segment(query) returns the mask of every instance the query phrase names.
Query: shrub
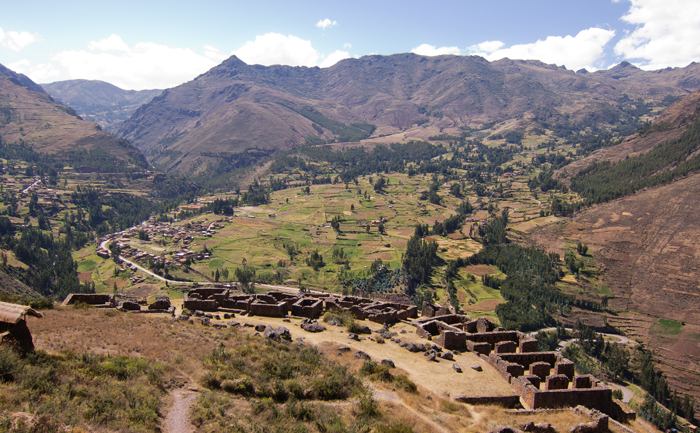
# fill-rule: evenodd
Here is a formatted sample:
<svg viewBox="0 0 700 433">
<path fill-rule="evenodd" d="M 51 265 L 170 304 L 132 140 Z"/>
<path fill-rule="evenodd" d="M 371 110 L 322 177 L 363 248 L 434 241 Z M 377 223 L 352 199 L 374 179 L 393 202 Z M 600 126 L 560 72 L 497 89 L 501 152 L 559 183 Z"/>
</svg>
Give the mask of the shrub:
<svg viewBox="0 0 700 433">
<path fill-rule="evenodd" d="M 312 383 L 312 388 L 317 398 L 321 400 L 327 400 L 344 399 L 350 396 L 353 388 L 358 385 L 357 380 L 344 366 L 334 366 L 326 377 L 315 379 Z"/>
<path fill-rule="evenodd" d="M 412 393 L 417 392 L 417 385 L 405 376 L 403 375 L 398 375 L 394 377 L 394 382 L 397 388 L 407 391 Z"/>
<path fill-rule="evenodd" d="M 255 392 L 255 388 L 252 382 L 250 377 L 245 377 L 235 380 L 224 380 L 220 385 L 221 389 L 229 393 L 235 394 L 246 395 L 253 395 Z M 216 390 L 216 387 L 211 388 Z M 206 374 L 210 374 L 210 372 Z"/>
<path fill-rule="evenodd" d="M 379 405 L 374 399 L 370 391 L 364 388 L 360 396 L 356 407 L 357 415 L 360 417 L 375 417 L 380 414 Z"/>
<path fill-rule="evenodd" d="M 406 424 L 401 421 L 396 421 L 389 423 L 385 423 L 377 425 L 376 430 L 375 428 L 376 433 L 413 433 L 412 427 Z"/>
<path fill-rule="evenodd" d="M 19 355 L 13 350 L 9 348 L 0 349 L 0 382 L 11 382 L 15 380 L 16 375 L 20 372 L 21 366 L 21 361 Z"/>
<path fill-rule="evenodd" d="M 354 322 L 354 318 L 351 313 L 347 311 L 343 311 L 333 308 L 324 314 L 323 322 L 329 323 L 333 321 L 337 322 L 340 326 L 347 326 Z"/>
</svg>

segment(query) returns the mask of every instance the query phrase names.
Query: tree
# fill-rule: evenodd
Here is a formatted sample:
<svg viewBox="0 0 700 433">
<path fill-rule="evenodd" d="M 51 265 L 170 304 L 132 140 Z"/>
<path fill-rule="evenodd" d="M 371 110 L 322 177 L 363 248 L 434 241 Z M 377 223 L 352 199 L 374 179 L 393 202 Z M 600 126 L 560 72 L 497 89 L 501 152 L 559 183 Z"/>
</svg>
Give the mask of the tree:
<svg viewBox="0 0 700 433">
<path fill-rule="evenodd" d="M 121 251 L 119 246 L 118 246 L 116 242 L 112 242 L 109 247 L 110 254 L 112 258 L 115 263 L 119 263 L 120 260 L 119 257 L 121 255 Z"/>
<path fill-rule="evenodd" d="M 381 221 L 378 226 L 378 229 L 381 234 L 385 234 L 385 227 L 383 223 Z"/>
<path fill-rule="evenodd" d="M 455 182 L 451 184 L 450 190 L 450 194 L 458 198 L 462 197 L 461 188 L 459 183 Z"/>
</svg>

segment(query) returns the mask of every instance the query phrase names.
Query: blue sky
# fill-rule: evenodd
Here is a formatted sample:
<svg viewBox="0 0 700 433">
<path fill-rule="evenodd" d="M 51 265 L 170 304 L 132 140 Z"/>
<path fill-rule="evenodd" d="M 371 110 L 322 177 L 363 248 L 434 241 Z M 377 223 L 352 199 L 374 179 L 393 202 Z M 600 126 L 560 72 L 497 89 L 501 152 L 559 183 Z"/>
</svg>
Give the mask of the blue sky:
<svg viewBox="0 0 700 433">
<path fill-rule="evenodd" d="M 517 59 L 535 59 L 573 69 L 606 69 L 625 59 L 645 69 L 685 66 L 700 59 L 700 2 L 696 0 L 554 0 L 431 1 L 297 1 L 259 0 L 255 2 L 219 1 L 164 1 L 28 1 L 22 2 L 5 2 L 0 9 L 0 63 L 41 83 L 77 78 L 105 80 L 126 89 L 163 88 L 172 87 L 194 78 L 233 54 L 250 64 L 279 64 L 327 67 L 344 58 L 375 54 L 416 53 L 424 55 L 480 55 L 490 60 L 506 57 Z"/>
</svg>

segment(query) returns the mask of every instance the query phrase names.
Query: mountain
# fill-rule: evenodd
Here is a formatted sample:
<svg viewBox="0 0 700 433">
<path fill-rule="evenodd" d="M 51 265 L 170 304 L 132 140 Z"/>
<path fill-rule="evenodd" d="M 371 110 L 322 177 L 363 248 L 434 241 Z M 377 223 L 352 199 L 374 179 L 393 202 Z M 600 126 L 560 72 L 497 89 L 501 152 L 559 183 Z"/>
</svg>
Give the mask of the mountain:
<svg viewBox="0 0 700 433">
<path fill-rule="evenodd" d="M 39 85 L 35 83 L 25 75 L 16 73 L 13 71 L 0 64 L 0 76 L 9 78 L 11 82 L 18 85 L 39 93 L 46 93 L 44 89 Z"/>
<path fill-rule="evenodd" d="M 138 108 L 163 91 L 158 89 L 137 91 L 133 90 L 124 90 L 109 83 L 97 80 L 68 80 L 40 85 L 46 92 L 59 102 L 71 107 L 83 118 L 98 123 L 105 131 L 112 132 Z"/>
<path fill-rule="evenodd" d="M 0 135 L 3 146 L 18 145 L 18 151 L 51 154 L 65 158 L 65 162 L 70 165 L 102 166 L 101 170 L 106 171 L 136 168 L 140 170 L 148 166 L 143 155 L 127 141 L 102 131 L 99 125 L 84 120 L 77 115 L 73 109 L 56 102 L 37 85 L 27 78 L 23 81 L 5 73 L 0 78 Z"/>
<path fill-rule="evenodd" d="M 627 158 L 639 156 L 647 153 L 658 146 L 680 138 L 698 119 L 697 109 L 700 105 L 700 92 L 697 91 L 667 107 L 661 114 L 638 133 L 628 136 L 618 145 L 598 150 L 584 158 L 575 161 L 561 169 L 557 173 L 557 177 L 566 180 L 577 174 L 581 170 L 596 163 L 617 163 Z M 672 161 L 674 165 L 679 161 Z"/>
<path fill-rule="evenodd" d="M 255 149 L 288 149 L 309 142 L 343 141 L 342 132 L 361 124 L 374 125 L 364 131 L 384 140 L 402 141 L 445 132 L 459 134 L 461 126 L 479 127 L 484 122 L 519 119 L 518 128 L 525 128 L 534 122 L 549 126 L 556 124 L 634 123 L 645 111 L 638 109 L 651 99 L 660 105 L 665 97 L 677 98 L 687 95 L 700 75 L 700 67 L 695 64 L 681 70 L 649 72 L 639 70 L 623 78 L 603 73 L 577 73 L 556 66 L 534 61 L 500 60 L 492 63 L 475 56 L 449 56 L 425 57 L 413 54 L 399 54 L 388 56 L 376 55 L 344 60 L 329 68 L 248 65 L 234 56 L 189 82 L 168 90 L 141 107 L 118 129 L 117 135 L 128 139 L 146 154 L 149 160 L 168 170 L 193 171 L 202 170 L 219 155 Z M 370 135 L 344 134 L 358 141 Z"/>
</svg>

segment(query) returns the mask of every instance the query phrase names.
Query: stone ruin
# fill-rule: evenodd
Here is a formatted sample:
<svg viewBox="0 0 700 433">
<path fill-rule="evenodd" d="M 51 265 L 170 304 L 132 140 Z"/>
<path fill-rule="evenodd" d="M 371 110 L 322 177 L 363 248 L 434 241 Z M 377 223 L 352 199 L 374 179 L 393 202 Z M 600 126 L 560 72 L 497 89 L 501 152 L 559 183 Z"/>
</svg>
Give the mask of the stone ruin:
<svg viewBox="0 0 700 433">
<path fill-rule="evenodd" d="M 191 290 L 185 294 L 183 307 L 192 311 L 228 311 L 241 314 L 246 314 L 270 317 L 284 317 L 291 313 L 292 316 L 313 319 L 320 317 L 324 310 L 335 309 L 349 312 L 356 318 L 360 320 L 368 320 L 382 324 L 417 318 L 418 308 L 415 306 L 392 302 L 386 302 L 351 296 L 344 296 L 338 297 L 327 295 L 309 294 L 299 295 L 275 291 L 257 295 L 236 294 L 228 289 L 216 288 L 200 288 Z"/>
<path fill-rule="evenodd" d="M 414 319 L 418 317 L 418 308 L 414 305 L 407 305 L 399 303 L 378 301 L 366 298 L 351 296 L 343 296 L 339 298 L 330 298 L 326 300 L 326 310 L 334 308 L 343 311 L 349 311 L 356 319 L 363 320 L 367 319 L 380 324 L 393 323 L 402 320 Z"/>
<path fill-rule="evenodd" d="M 82 303 L 98 308 L 113 308 L 117 307 L 114 295 L 108 294 L 95 294 L 71 293 L 66 298 L 60 306 L 67 306 Z"/>
<path fill-rule="evenodd" d="M 39 318 L 43 317 L 42 314 L 31 308 L 26 306 L 3 302 L 0 302 L 0 346 L 8 346 L 13 347 L 22 352 L 29 352 L 34 351 L 33 339 L 29 329 L 26 323 L 26 316 L 33 316 Z"/>
<path fill-rule="evenodd" d="M 424 318 L 439 316 L 448 315 L 452 313 L 448 307 L 439 306 L 425 302 L 421 311 L 421 316 Z"/>
<path fill-rule="evenodd" d="M 467 350 L 477 354 L 492 366 L 508 382 L 524 403 L 532 409 L 575 407 L 580 405 L 599 410 L 619 420 L 630 420 L 635 418 L 635 414 L 622 403 L 612 398 L 612 390 L 601 381 L 590 375 L 576 375 L 574 364 L 557 352 L 539 352 L 537 340 L 521 332 L 498 328 L 491 322 L 485 318 L 473 320 L 465 316 L 451 314 L 447 315 L 423 318 L 416 321 L 418 335 L 428 339 L 448 350 Z"/>
</svg>

